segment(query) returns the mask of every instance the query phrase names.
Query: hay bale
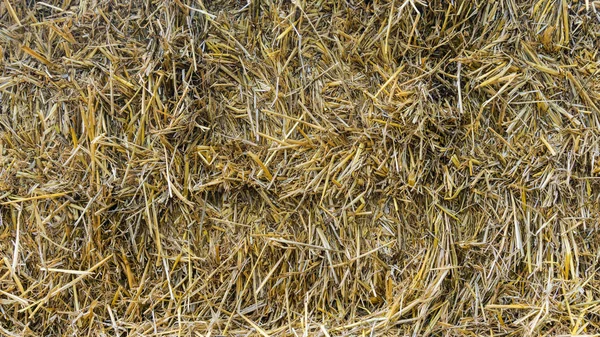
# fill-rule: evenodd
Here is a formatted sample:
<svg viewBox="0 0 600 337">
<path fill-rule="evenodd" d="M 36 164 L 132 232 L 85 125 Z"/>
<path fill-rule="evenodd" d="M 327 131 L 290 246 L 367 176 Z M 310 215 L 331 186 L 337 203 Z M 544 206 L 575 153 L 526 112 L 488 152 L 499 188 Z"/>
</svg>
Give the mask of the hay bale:
<svg viewBox="0 0 600 337">
<path fill-rule="evenodd" d="M 5 1 L 0 2 L 0 253 L 0 332 L 9 336 L 88 335 L 284 336 L 299 335 L 576 335 L 600 333 L 598 250 L 600 214 L 600 1 L 369 0 L 135 1 Z"/>
</svg>

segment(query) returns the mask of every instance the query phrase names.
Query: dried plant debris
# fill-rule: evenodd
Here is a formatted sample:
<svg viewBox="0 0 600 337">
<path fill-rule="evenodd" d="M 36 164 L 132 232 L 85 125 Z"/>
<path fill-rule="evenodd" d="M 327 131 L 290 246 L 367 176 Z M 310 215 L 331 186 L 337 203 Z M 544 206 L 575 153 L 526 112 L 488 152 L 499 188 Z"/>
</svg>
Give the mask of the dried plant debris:
<svg viewBox="0 0 600 337">
<path fill-rule="evenodd" d="M 2 0 L 0 12 L 0 335 L 13 336 L 429 336 L 600 335 L 600 61 L 600 1 L 368 0 L 249 0 L 126 0 Z"/>
</svg>

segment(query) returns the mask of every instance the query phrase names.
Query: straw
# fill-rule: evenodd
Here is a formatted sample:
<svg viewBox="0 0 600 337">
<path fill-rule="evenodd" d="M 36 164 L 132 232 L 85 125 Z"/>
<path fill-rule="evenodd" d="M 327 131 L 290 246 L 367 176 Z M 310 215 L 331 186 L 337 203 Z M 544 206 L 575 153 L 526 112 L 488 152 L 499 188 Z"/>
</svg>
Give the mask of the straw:
<svg viewBox="0 0 600 337">
<path fill-rule="evenodd" d="M 511 336 L 600 335 L 600 231 L 600 2 L 553 0 L 474 0 L 316 1 L 294 0 L 38 1 L 2 0 L 0 12 L 0 335 L 15 336 Z"/>
</svg>

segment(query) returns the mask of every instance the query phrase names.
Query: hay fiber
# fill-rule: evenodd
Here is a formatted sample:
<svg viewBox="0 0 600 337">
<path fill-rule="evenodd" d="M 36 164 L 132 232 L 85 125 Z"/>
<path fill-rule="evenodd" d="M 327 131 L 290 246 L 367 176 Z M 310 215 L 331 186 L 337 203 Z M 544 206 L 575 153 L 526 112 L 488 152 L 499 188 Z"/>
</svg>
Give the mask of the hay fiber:
<svg viewBox="0 0 600 337">
<path fill-rule="evenodd" d="M 600 335 L 600 1 L 584 0 L 123 0 L 0 0 L 0 336 L 565 336 Z"/>
</svg>

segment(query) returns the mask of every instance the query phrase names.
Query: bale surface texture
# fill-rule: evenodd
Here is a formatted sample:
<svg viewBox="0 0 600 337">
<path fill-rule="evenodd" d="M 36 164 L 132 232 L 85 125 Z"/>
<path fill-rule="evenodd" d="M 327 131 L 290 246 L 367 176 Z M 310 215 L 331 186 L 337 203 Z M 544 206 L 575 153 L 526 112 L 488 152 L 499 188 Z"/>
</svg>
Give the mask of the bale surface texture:
<svg viewBox="0 0 600 337">
<path fill-rule="evenodd" d="M 492 336 L 591 335 L 600 333 L 600 1 L 519 0 L 314 0 L 123 0 L 1 0 L 0 15 L 0 336 Z"/>
</svg>

